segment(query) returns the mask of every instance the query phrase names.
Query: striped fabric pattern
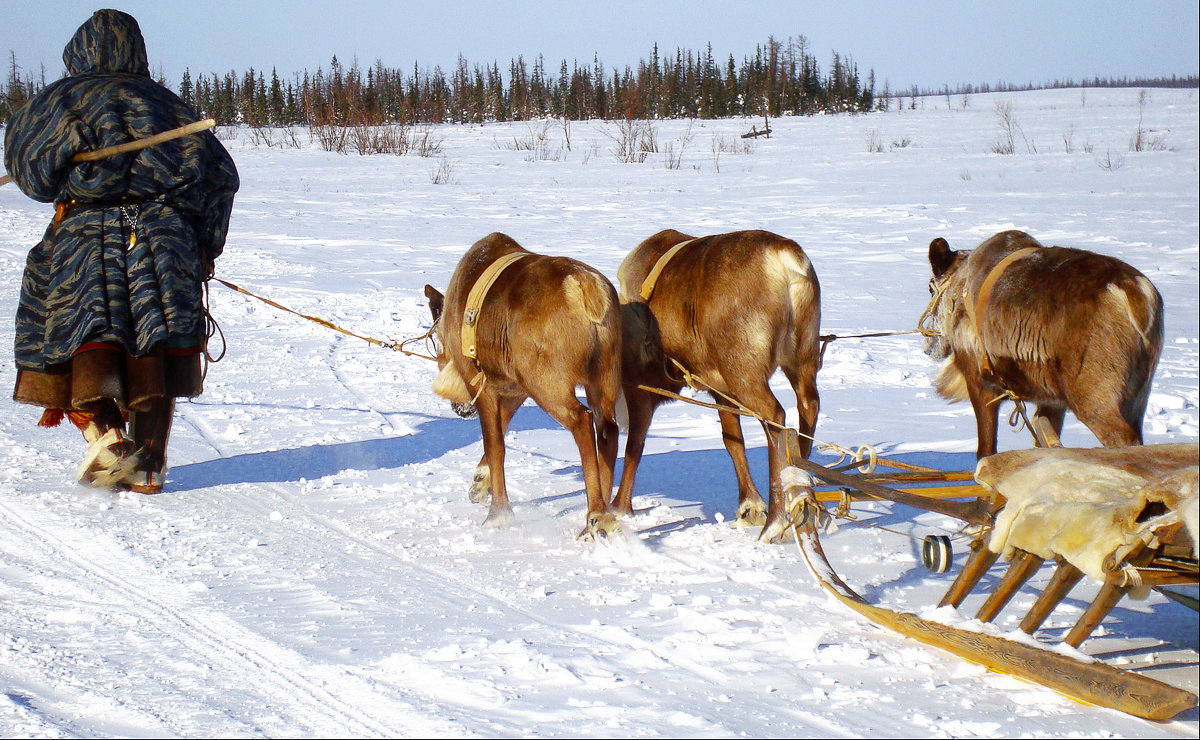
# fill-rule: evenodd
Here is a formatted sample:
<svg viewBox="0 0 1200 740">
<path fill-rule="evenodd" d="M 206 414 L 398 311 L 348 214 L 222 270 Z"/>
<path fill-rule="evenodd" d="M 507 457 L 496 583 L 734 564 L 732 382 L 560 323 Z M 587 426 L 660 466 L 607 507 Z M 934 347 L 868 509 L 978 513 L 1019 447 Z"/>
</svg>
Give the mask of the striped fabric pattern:
<svg viewBox="0 0 1200 740">
<path fill-rule="evenodd" d="M 28 255 L 16 321 L 15 355 L 18 368 L 41 371 L 68 360 L 86 342 L 114 342 L 138 357 L 159 343 L 195 347 L 202 320 L 202 285 L 212 262 L 223 252 L 238 176 L 232 158 L 210 131 L 91 163 L 72 164 L 75 153 L 123 143 L 176 128 L 200 118 L 179 97 L 149 78 L 144 42 L 134 18 L 118 11 L 102 9 L 81 26 L 63 53 L 70 76 L 49 85 L 11 118 L 5 138 L 5 167 L 23 192 L 38 201 L 67 205 L 63 219 L 50 227 Z"/>
</svg>

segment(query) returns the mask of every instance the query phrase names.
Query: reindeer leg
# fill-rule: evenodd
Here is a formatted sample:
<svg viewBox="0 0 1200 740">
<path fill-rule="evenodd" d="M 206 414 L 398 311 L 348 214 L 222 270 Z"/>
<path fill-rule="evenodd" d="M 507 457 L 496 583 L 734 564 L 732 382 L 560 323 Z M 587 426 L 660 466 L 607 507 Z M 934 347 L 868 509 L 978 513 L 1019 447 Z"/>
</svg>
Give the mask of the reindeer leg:
<svg viewBox="0 0 1200 740">
<path fill-rule="evenodd" d="M 587 517 L 585 526 L 577 538 L 583 540 L 593 540 L 597 534 L 604 536 L 615 528 L 619 528 L 613 516 L 608 512 L 607 497 L 602 490 L 595 433 L 589 410 L 576 402 L 576 407 L 568 412 L 560 421 L 572 434 L 579 450 L 587 500 Z"/>
<path fill-rule="evenodd" d="M 770 480 L 769 501 L 765 523 L 758 536 L 758 541 L 766 543 L 776 543 L 782 540 L 788 524 L 781 477 L 786 463 L 786 442 L 782 428 L 785 420 L 784 410 L 777 405 L 777 412 L 774 420 L 778 427 L 763 423 L 768 445 Z"/>
<path fill-rule="evenodd" d="M 738 415 L 727 411 L 719 411 L 723 442 L 734 466 L 738 482 L 739 499 L 736 513 L 738 523 L 747 526 L 759 526 L 766 523 L 766 505 L 754 484 L 749 469 L 742 430 Z"/>
<path fill-rule="evenodd" d="M 973 380 L 964 373 L 967 378 L 968 392 L 975 416 L 977 427 L 977 458 L 981 458 L 995 454 L 997 450 L 997 433 L 999 418 L 999 396 L 993 392 L 982 387 L 979 381 Z"/>
<path fill-rule="evenodd" d="M 814 436 L 819 413 L 820 403 L 819 394 L 815 383 L 816 369 L 799 371 L 780 365 L 788 379 L 797 398 L 799 443 L 801 455 L 806 458 L 810 455 L 814 440 Z"/>
<path fill-rule="evenodd" d="M 487 461 L 491 486 L 491 501 L 488 514 L 483 523 L 484 527 L 504 528 L 511 525 L 515 518 L 508 499 L 503 467 L 505 455 L 503 422 L 500 399 L 484 390 L 477 402 L 484 446 L 484 457 Z"/>
<path fill-rule="evenodd" d="M 598 458 L 600 466 L 600 488 L 601 494 L 606 502 L 613 489 L 613 484 L 616 459 L 619 451 L 619 428 L 615 420 L 601 417 L 594 420 L 596 426 Z"/>
<path fill-rule="evenodd" d="M 588 404 L 591 410 L 591 419 L 595 433 L 599 467 L 600 488 L 607 511 L 609 498 L 613 493 L 613 484 L 615 463 L 619 450 L 619 428 L 616 421 L 615 407 L 620 393 L 620 379 L 614 375 L 613 382 L 607 385 L 610 392 L 606 392 L 605 384 L 601 382 L 589 385 L 586 389 Z"/>
<path fill-rule="evenodd" d="M 1077 397 L 1084 394 L 1074 394 L 1068 398 L 1068 403 L 1075 401 L 1071 408 L 1077 418 L 1091 430 L 1104 447 L 1123 447 L 1143 444 L 1141 415 L 1131 420 L 1126 413 L 1127 409 L 1118 408 L 1110 401 L 1113 397 L 1093 389 L 1090 396 Z"/>
<path fill-rule="evenodd" d="M 468 492 L 469 500 L 474 503 L 486 503 L 492 495 L 491 478 L 486 451 L 477 466 Z M 505 434 L 512 418 L 516 411 L 525 400 L 525 396 L 507 396 L 499 399 L 501 435 Z"/>
<path fill-rule="evenodd" d="M 635 477 L 644 449 L 644 445 L 654 410 L 653 402 L 648 393 L 634 388 L 626 388 L 626 403 L 629 417 L 627 437 L 621 482 L 609 508 L 619 516 L 632 516 L 633 512 L 631 500 Z"/>
</svg>

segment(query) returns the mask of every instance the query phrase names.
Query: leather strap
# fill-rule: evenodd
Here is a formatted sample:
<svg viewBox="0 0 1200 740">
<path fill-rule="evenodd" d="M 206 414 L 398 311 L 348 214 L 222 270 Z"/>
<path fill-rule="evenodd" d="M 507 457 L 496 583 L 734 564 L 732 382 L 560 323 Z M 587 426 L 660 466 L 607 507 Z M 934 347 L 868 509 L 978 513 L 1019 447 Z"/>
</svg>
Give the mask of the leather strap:
<svg viewBox="0 0 1200 740">
<path fill-rule="evenodd" d="M 983 336 L 978 318 L 983 313 L 995 284 L 1010 265 L 1014 262 L 1034 252 L 1039 251 L 1039 247 L 1025 247 L 1010 253 L 995 265 L 985 278 L 974 301 L 969 297 L 969 284 L 964 285 L 963 296 L 968 314 L 980 342 L 984 347 L 983 372 L 991 372 L 991 359 L 984 343 Z"/>
<path fill-rule="evenodd" d="M 655 285 L 663 270 L 671 259 L 683 248 L 694 241 L 696 239 L 689 239 L 675 245 L 662 255 L 656 262 L 640 287 L 639 293 L 643 301 L 649 302 L 654 290 Z"/>
<path fill-rule="evenodd" d="M 469 291 L 464 311 L 463 322 L 461 329 L 461 347 L 464 354 L 476 361 L 476 324 L 480 310 L 488 292 L 503 271 L 520 259 L 531 256 L 530 252 L 511 252 L 502 256 L 487 266 Z"/>
</svg>

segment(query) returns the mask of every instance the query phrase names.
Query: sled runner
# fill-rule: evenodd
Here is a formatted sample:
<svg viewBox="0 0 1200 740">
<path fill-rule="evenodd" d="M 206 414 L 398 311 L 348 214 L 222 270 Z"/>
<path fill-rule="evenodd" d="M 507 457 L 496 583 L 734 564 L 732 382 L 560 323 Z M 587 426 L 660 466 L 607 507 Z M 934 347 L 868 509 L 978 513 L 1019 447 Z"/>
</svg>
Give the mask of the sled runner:
<svg viewBox="0 0 1200 740">
<path fill-rule="evenodd" d="M 847 467 L 863 466 L 860 460 L 838 469 L 804 460 L 792 430 L 788 434 L 789 494 L 792 530 L 808 566 L 821 585 L 845 605 L 881 625 L 994 670 L 1047 686 L 1073 699 L 1154 720 L 1166 720 L 1197 705 L 1197 695 L 1144 675 L 1027 641 L 1020 642 L 987 632 L 988 626 L 1047 559 L 1056 562 L 1055 572 L 1019 626 L 1031 636 L 1085 575 L 1101 582 L 1100 590 L 1062 642 L 1078 649 L 1125 594 L 1142 595 L 1150 588 L 1197 584 L 1197 466 L 1200 449 L 1196 444 L 1090 449 L 1033 449 L 1001 453 L 981 460 L 970 484 L 935 488 L 898 488 L 895 483 L 966 480 L 971 474 L 916 470 L 884 474 L 848 472 Z M 826 519 L 845 512 L 853 500 L 865 498 L 889 501 L 955 517 L 976 530 L 965 565 L 938 605 L 959 608 L 1001 557 L 1010 563 L 975 615 L 977 629 L 963 629 L 868 603 L 838 576 L 822 550 L 818 532 Z M 939 572 L 947 570 L 952 557 L 946 537 L 933 536 L 922 544 L 925 566 Z M 840 500 L 839 510 L 831 514 L 825 503 Z"/>
</svg>

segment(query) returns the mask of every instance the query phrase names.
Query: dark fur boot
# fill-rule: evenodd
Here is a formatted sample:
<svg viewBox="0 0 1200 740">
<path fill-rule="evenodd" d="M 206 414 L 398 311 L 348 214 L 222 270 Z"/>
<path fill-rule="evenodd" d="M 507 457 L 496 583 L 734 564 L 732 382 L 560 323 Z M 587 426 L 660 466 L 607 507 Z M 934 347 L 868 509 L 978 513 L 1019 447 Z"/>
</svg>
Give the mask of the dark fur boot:
<svg viewBox="0 0 1200 740">
<path fill-rule="evenodd" d="M 132 491 L 149 494 L 161 492 L 166 473 L 166 452 L 174 411 L 175 399 L 158 397 L 150 401 L 148 410 L 130 412 L 130 435 L 136 448 L 137 467 L 127 479 L 125 487 Z"/>
</svg>

